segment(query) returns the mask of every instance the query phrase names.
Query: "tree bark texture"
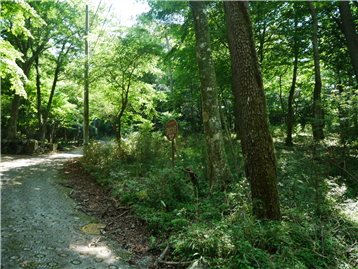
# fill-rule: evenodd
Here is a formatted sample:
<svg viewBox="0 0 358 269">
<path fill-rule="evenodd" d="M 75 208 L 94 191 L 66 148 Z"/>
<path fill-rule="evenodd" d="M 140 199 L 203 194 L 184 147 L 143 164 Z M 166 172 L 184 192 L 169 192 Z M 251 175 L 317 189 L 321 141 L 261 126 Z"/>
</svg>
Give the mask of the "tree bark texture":
<svg viewBox="0 0 358 269">
<path fill-rule="evenodd" d="M 252 25 L 249 12 L 249 6 L 248 2 L 236 1 L 224 1 L 225 12 L 228 31 L 228 38 L 230 50 L 234 87 L 234 93 L 238 110 L 238 120 L 241 139 L 242 150 L 244 155 L 246 175 L 250 182 L 254 213 L 258 218 L 263 219 L 280 220 L 281 218 L 277 181 L 277 166 L 275 152 L 272 138 L 269 129 L 269 125 L 267 119 L 267 112 L 266 101 L 264 93 L 262 77 L 255 48 Z"/>
<path fill-rule="evenodd" d="M 324 139 L 324 135 L 323 130 L 324 126 L 323 119 L 323 114 L 321 102 L 321 93 L 322 85 L 320 67 L 320 60 L 318 42 L 318 21 L 317 16 L 314 5 L 311 1 L 307 1 L 308 6 L 312 17 L 312 42 L 314 53 L 315 78 L 314 96 L 313 105 L 313 118 L 312 127 L 314 140 L 318 142 Z"/>
<path fill-rule="evenodd" d="M 205 2 L 199 1 L 189 1 L 193 14 L 195 27 L 196 45 L 197 59 L 201 86 L 202 108 L 202 113 L 204 129 L 204 133 L 207 151 L 207 163 L 210 192 L 217 183 L 221 187 L 225 187 L 233 178 L 228 165 L 224 147 L 222 132 L 222 126 L 220 117 L 219 108 L 216 79 L 216 74 L 211 52 L 210 43 L 210 32 L 207 17 Z"/>
<path fill-rule="evenodd" d="M 348 47 L 351 60 L 356 78 L 356 79 L 358 83 L 358 36 L 356 30 L 355 23 L 352 16 L 349 4 L 349 1 L 339 1 L 339 7 L 341 16 L 343 32 L 347 41 L 347 45 Z"/>
</svg>

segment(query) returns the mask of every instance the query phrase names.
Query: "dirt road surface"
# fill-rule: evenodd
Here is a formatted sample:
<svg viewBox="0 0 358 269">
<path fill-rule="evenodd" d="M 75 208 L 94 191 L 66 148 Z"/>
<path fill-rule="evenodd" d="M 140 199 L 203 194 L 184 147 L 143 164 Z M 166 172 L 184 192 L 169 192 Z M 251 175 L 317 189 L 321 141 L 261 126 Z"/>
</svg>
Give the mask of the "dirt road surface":
<svg viewBox="0 0 358 269">
<path fill-rule="evenodd" d="M 81 228 L 90 223 L 99 222 L 77 210 L 76 203 L 67 196 L 71 189 L 58 185 L 58 171 L 66 160 L 81 156 L 82 151 L 78 150 L 72 152 L 38 156 L 2 156 L 1 163 L 1 268 L 7 269 L 24 268 L 93 268 L 97 269 L 104 268 L 148 268 L 145 264 L 130 265 L 124 261 L 129 257 L 129 253 L 114 242 L 101 235 L 93 235 L 82 232 Z"/>
</svg>

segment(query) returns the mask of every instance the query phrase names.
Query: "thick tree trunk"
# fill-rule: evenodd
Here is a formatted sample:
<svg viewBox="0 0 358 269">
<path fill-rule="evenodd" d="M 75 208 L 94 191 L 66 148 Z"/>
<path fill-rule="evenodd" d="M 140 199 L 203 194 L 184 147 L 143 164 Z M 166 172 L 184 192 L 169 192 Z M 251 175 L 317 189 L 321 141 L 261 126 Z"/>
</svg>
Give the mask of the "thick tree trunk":
<svg viewBox="0 0 358 269">
<path fill-rule="evenodd" d="M 287 125 L 287 130 L 286 145 L 291 146 L 293 145 L 292 138 L 292 133 L 294 122 L 293 103 L 293 99 L 296 83 L 297 76 L 298 62 L 298 57 L 299 56 L 295 55 L 294 65 L 293 76 L 291 87 L 289 94 L 288 101 L 288 106 Z"/>
<path fill-rule="evenodd" d="M 312 42 L 314 53 L 315 78 L 314 96 L 313 105 L 313 118 L 312 127 L 314 140 L 318 142 L 324 139 L 323 128 L 324 128 L 323 119 L 323 114 L 321 102 L 321 93 L 322 85 L 320 69 L 320 60 L 318 44 L 318 21 L 316 12 L 313 4 L 311 1 L 307 1 L 308 6 L 312 17 Z"/>
<path fill-rule="evenodd" d="M 115 134 L 116 140 L 118 145 L 120 145 L 121 141 L 121 116 L 119 115 L 115 117 L 114 116 L 113 121 L 111 120 L 112 127 Z M 118 128 L 117 130 L 117 126 L 118 124 Z"/>
<path fill-rule="evenodd" d="M 210 32 L 207 17 L 205 3 L 201 1 L 189 1 L 193 13 L 195 28 L 196 44 L 197 60 L 199 69 L 199 73 L 201 85 L 202 107 L 202 111 L 204 130 L 205 141 L 206 139 L 208 173 L 210 190 L 211 191 L 216 184 L 224 188 L 233 178 L 228 165 L 225 153 L 222 132 L 222 127 L 218 105 L 218 99 L 216 79 L 216 74 L 211 52 L 210 43 Z"/>
<path fill-rule="evenodd" d="M 19 111 L 20 102 L 21 98 L 20 95 L 16 94 L 15 93 L 14 98 L 12 104 L 12 108 L 10 116 L 7 134 L 7 139 L 11 140 L 16 139 L 17 129 L 17 122 Z"/>
<path fill-rule="evenodd" d="M 17 94 L 15 94 L 13 99 L 8 128 L 7 135 L 7 139 L 11 140 L 16 139 L 17 133 L 17 123 L 18 119 L 21 96 Z M 28 77 L 30 70 L 31 65 L 28 61 L 22 64 L 22 69 L 26 77 Z"/>
<path fill-rule="evenodd" d="M 341 16 L 343 32 L 347 41 L 347 45 L 349 50 L 350 56 L 354 71 L 357 81 L 358 83 L 358 38 L 356 30 L 355 23 L 352 16 L 349 4 L 349 1 L 339 1 L 339 7 Z"/>
<path fill-rule="evenodd" d="M 228 36 L 234 85 L 234 93 L 238 109 L 238 120 L 241 139 L 242 150 L 244 155 L 246 175 L 250 182 L 254 213 L 258 218 L 263 219 L 280 220 L 281 218 L 277 181 L 277 168 L 275 152 L 272 138 L 269 129 L 269 125 L 267 119 L 267 112 L 266 101 L 264 93 L 262 77 L 255 48 L 252 25 L 249 12 L 249 6 L 248 2 L 236 1 L 224 1 L 225 12 L 228 31 Z"/>
<path fill-rule="evenodd" d="M 114 123 L 111 122 L 112 126 L 112 128 L 115 134 L 116 140 L 118 141 L 117 126 L 116 122 L 112 122 Z"/>
</svg>

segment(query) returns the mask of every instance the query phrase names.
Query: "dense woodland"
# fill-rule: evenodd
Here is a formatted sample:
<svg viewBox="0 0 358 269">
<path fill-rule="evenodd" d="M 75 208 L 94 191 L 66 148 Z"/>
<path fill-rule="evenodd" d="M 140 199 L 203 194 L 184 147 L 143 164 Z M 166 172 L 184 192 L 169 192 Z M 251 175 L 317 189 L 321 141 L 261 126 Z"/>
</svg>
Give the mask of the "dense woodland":
<svg viewBox="0 0 358 269">
<path fill-rule="evenodd" d="M 152 232 L 153 249 L 162 250 L 166 245 L 156 245 L 158 239 L 171 243 L 171 253 L 168 259 L 175 261 L 191 261 L 203 256 L 212 268 L 358 268 L 358 68 L 358 1 L 301 2 L 263 1 L 244 2 L 240 1 L 149 1 L 150 11 L 137 17 L 136 24 L 130 27 L 120 26 L 120 19 L 110 12 L 111 1 L 102 1 L 97 5 L 89 3 L 89 35 L 85 29 L 86 2 L 80 1 L 1 1 L 1 139 L 12 140 L 36 139 L 40 143 L 49 142 L 63 144 L 83 141 L 85 40 L 89 40 L 89 95 L 90 143 L 86 146 L 81 163 L 119 203 L 133 206 L 137 216 L 146 223 Z M 179 130 L 175 142 L 175 169 L 171 166 L 171 144 L 165 137 L 165 124 L 172 118 L 178 122 Z"/>
</svg>

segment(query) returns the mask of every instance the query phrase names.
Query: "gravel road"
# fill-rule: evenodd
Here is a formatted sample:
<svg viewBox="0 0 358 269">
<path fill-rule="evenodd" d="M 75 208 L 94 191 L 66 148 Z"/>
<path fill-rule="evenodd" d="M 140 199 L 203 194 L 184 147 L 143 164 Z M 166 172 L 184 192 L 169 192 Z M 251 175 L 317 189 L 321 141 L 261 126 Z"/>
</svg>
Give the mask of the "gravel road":
<svg viewBox="0 0 358 269">
<path fill-rule="evenodd" d="M 78 150 L 66 153 L 38 156 L 2 156 L 1 165 L 1 268 L 7 269 L 24 268 L 93 268 L 97 269 L 104 268 L 148 268 L 144 265 L 129 265 L 124 261 L 131 255 L 121 248 L 117 244 L 100 235 L 92 235 L 81 232 L 81 227 L 96 221 L 76 209 L 76 203 L 67 196 L 71 189 L 58 185 L 58 171 L 66 160 L 81 156 L 82 152 Z M 90 244 L 97 241 L 97 244 Z"/>
</svg>

